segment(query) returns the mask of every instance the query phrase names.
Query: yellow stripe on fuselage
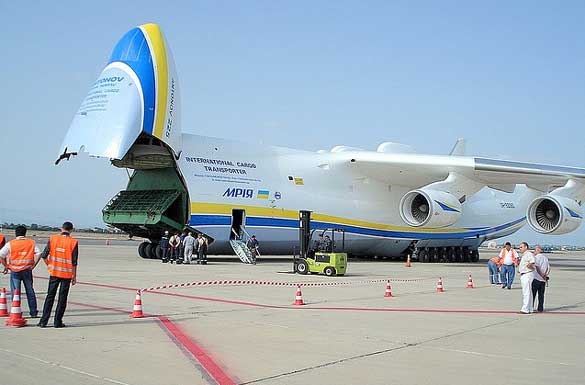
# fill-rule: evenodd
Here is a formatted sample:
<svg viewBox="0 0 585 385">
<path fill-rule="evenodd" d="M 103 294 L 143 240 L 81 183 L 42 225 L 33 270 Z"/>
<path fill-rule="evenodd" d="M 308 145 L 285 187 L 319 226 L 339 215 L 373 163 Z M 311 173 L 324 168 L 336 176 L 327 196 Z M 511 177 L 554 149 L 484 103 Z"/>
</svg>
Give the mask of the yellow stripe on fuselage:
<svg viewBox="0 0 585 385">
<path fill-rule="evenodd" d="M 153 65 L 155 73 L 156 107 L 154 121 L 153 135 L 162 140 L 165 124 L 165 119 L 167 107 L 168 85 L 168 70 L 166 49 L 162 33 L 158 25 L 154 24 L 145 24 L 140 27 L 149 41 L 152 55 L 154 59 Z"/>
<path fill-rule="evenodd" d="M 232 209 L 241 209 L 245 210 L 247 216 L 254 216 L 275 218 L 288 219 L 299 219 L 299 215 L 298 211 L 292 210 L 233 204 L 222 204 L 198 202 L 191 202 L 191 215 L 201 214 L 232 215 Z M 311 219 L 317 221 L 372 229 L 396 231 L 402 231 L 418 233 L 446 233 L 465 232 L 469 229 L 456 228 L 440 229 L 404 227 L 381 224 L 364 221 L 345 218 L 312 212 Z"/>
</svg>

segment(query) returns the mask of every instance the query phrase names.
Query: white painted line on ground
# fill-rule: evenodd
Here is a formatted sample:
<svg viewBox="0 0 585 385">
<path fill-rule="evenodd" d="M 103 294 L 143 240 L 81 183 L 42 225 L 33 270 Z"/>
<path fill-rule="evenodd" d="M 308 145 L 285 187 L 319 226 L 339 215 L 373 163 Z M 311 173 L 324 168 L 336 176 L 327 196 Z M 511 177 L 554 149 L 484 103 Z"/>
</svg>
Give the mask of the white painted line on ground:
<svg viewBox="0 0 585 385">
<path fill-rule="evenodd" d="M 15 355 L 40 362 L 51 366 L 69 371 L 90 377 L 96 379 L 120 385 L 130 385 L 130 384 L 90 373 L 77 369 L 66 366 L 55 362 L 49 361 L 44 360 L 37 357 L 25 354 L 2 348 L 0 348 L 0 351 L 11 354 L 11 355 Z"/>
<path fill-rule="evenodd" d="M 457 349 L 439 348 L 438 347 L 420 346 L 429 349 L 444 351 L 449 352 L 453 352 L 479 356 L 490 357 L 505 359 L 510 359 L 527 361 L 544 363 L 565 366 L 575 366 L 572 364 L 567 363 L 550 361 L 532 358 L 527 357 L 515 356 L 506 356 L 499 354 L 484 353 L 480 352 L 470 351 Z"/>
</svg>

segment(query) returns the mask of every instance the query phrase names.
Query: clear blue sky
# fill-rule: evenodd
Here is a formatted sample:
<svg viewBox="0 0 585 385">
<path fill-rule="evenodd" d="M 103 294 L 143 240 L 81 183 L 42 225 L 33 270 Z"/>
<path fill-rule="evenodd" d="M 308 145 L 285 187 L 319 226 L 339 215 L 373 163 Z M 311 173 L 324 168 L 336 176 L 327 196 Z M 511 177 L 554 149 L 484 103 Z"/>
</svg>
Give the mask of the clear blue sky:
<svg viewBox="0 0 585 385">
<path fill-rule="evenodd" d="M 107 200 L 126 185 L 126 173 L 99 161 L 84 159 L 55 168 L 52 164 L 75 111 L 107 60 L 115 43 L 128 29 L 148 21 L 160 24 L 172 49 L 180 79 L 183 107 L 183 131 L 313 150 L 342 144 L 374 149 L 382 140 L 412 144 L 418 152 L 447 153 L 458 136 L 467 138 L 469 154 L 585 167 L 584 137 L 585 133 L 585 1 L 501 1 L 479 2 L 447 1 L 182 1 L 21 2 L 0 0 L 0 33 L 2 44 L 0 110 L 2 128 L 0 220 L 57 223 L 69 217 L 78 225 L 101 225 L 100 211 Z M 554 240 L 584 244 L 585 225 L 578 232 Z M 524 229 L 520 236 L 536 240 L 536 234 Z"/>
</svg>

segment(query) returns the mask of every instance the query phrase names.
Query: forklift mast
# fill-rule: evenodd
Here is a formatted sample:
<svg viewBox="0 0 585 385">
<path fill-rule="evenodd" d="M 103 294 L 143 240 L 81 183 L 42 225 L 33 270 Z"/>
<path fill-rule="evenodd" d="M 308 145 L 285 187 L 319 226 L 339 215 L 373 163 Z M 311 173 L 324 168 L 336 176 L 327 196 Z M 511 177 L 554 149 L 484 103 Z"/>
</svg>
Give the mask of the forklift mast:
<svg viewBox="0 0 585 385">
<path fill-rule="evenodd" d="M 300 258 L 305 259 L 307 258 L 310 246 L 311 235 L 310 222 L 311 211 L 301 210 L 299 213 L 299 221 L 300 219 L 299 228 L 299 234 L 300 254 Z"/>
</svg>

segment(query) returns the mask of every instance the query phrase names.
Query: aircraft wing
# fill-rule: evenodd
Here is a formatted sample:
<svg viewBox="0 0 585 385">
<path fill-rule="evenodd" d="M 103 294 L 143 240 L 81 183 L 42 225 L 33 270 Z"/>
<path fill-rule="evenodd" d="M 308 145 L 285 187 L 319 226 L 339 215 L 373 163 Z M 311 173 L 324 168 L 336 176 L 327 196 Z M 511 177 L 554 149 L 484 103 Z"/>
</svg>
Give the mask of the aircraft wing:
<svg viewBox="0 0 585 385">
<path fill-rule="evenodd" d="M 457 175 L 478 187 L 473 189 L 477 191 L 484 186 L 488 186 L 505 191 L 513 191 L 513 187 L 517 184 L 525 184 L 540 191 L 547 192 L 556 187 L 563 186 L 571 179 L 585 184 L 585 169 L 581 168 L 493 159 L 478 157 L 448 156 L 408 154 L 393 154 L 354 152 L 350 154 L 345 154 L 344 162 L 357 176 L 373 178 L 386 183 L 414 188 L 419 188 L 444 181 L 452 174 Z"/>
</svg>

